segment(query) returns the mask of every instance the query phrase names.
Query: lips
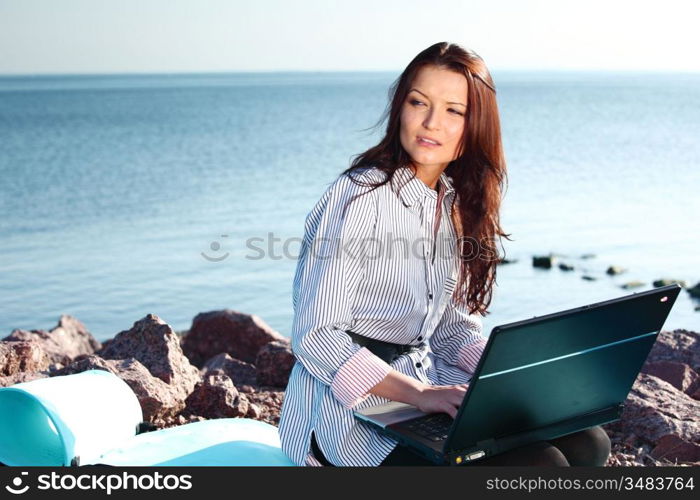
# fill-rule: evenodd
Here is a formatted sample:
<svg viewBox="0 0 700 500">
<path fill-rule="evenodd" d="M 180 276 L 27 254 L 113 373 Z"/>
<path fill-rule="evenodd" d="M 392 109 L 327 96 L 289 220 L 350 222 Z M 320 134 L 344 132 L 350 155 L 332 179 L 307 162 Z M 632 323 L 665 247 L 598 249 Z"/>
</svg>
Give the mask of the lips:
<svg viewBox="0 0 700 500">
<path fill-rule="evenodd" d="M 429 137 L 423 136 L 417 136 L 417 142 L 422 145 L 435 147 L 441 145 L 438 141 Z"/>
</svg>

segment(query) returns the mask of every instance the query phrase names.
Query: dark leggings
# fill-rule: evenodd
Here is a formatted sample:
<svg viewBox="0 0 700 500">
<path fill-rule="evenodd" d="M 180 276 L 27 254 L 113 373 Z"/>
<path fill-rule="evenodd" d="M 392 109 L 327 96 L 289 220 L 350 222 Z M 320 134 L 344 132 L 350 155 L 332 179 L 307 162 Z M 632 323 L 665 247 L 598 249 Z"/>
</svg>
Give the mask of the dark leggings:
<svg viewBox="0 0 700 500">
<path fill-rule="evenodd" d="M 603 466 L 607 461 L 611 448 L 610 440 L 605 431 L 599 425 L 588 429 L 547 441 L 540 441 L 504 452 L 475 462 L 468 466 Z M 429 466 L 435 464 L 413 453 L 410 449 L 398 444 L 395 448 L 384 460 L 379 466 Z M 325 465 L 333 465 L 322 455 L 312 432 L 312 450 L 316 458 Z"/>
</svg>

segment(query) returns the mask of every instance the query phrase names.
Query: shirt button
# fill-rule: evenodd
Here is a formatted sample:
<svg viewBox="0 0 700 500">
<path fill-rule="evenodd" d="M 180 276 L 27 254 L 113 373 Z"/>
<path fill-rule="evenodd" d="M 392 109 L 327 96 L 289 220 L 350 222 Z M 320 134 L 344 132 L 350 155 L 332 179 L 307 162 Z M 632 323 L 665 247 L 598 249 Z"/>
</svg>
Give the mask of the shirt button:
<svg viewBox="0 0 700 500">
<path fill-rule="evenodd" d="M 419 368 L 423 365 L 419 362 L 417 362 L 416 365 L 417 368 Z"/>
<path fill-rule="evenodd" d="M 424 338 L 421 336 L 420 336 L 416 339 L 419 341 L 420 341 Z"/>
<path fill-rule="evenodd" d="M 433 297 L 433 296 L 432 292 L 431 294 L 430 292 L 428 296 L 431 301 Z"/>
</svg>

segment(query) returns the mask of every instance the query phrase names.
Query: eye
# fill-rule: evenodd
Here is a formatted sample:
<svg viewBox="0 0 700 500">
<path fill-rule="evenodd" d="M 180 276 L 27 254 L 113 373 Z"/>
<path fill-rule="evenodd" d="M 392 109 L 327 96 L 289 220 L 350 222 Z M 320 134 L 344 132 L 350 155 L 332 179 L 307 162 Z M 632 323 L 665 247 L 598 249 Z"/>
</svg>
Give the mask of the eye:
<svg viewBox="0 0 700 500">
<path fill-rule="evenodd" d="M 416 99 L 412 99 L 408 102 L 412 105 L 415 106 L 418 104 L 423 104 L 422 102 Z"/>
<path fill-rule="evenodd" d="M 464 113 L 460 112 L 457 110 L 451 108 L 447 111 L 453 112 L 452 113 L 460 116 L 464 116 Z"/>
</svg>

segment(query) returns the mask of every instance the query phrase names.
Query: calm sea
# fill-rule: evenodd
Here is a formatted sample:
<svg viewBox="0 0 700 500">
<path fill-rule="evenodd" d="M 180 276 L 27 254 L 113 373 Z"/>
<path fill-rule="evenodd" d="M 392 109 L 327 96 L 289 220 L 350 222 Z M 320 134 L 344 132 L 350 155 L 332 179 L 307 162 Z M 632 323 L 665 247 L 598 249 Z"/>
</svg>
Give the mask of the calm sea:
<svg viewBox="0 0 700 500">
<path fill-rule="evenodd" d="M 15 329 L 51 329 L 62 312 L 80 318 L 99 340 L 108 338 L 152 312 L 179 330 L 187 329 L 196 313 L 225 308 L 256 314 L 288 337 L 292 318 L 291 288 L 305 215 L 351 158 L 376 143 L 381 131 L 368 131 L 385 108 L 387 89 L 398 73 L 268 73 L 258 74 L 23 77 L 0 77 L 0 337 Z M 514 241 L 504 243 L 507 257 L 518 261 L 500 268 L 490 315 L 484 320 L 486 335 L 494 325 L 645 290 L 658 278 L 685 279 L 691 286 L 700 281 L 700 198 L 700 74 L 551 73 L 495 72 L 510 179 L 501 219 Z M 700 314 L 684 290 L 665 327 L 700 329 Z M 533 269 L 531 256 L 553 252 L 575 267 L 573 271 Z M 625 267 L 628 272 L 611 278 L 603 272 L 610 264 Z M 629 292 L 619 286 L 635 279 L 646 284 Z M 584 273 L 598 279 L 582 280 Z M 596 258 L 579 259 L 589 252 Z"/>
</svg>

